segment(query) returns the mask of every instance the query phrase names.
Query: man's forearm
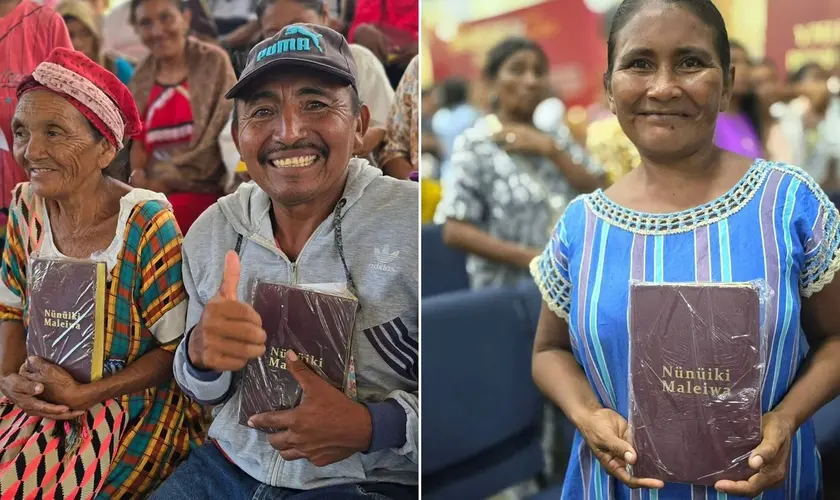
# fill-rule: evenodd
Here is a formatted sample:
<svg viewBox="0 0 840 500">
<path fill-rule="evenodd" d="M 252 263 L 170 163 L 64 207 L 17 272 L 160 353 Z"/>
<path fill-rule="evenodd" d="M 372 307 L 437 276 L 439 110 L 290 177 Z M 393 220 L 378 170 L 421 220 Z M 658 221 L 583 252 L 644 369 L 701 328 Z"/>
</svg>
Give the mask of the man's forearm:
<svg viewBox="0 0 840 500">
<path fill-rule="evenodd" d="M 192 399 L 202 404 L 209 405 L 218 405 L 229 399 L 234 390 L 233 375 L 230 371 L 221 372 L 202 370 L 196 367 L 190 360 L 188 353 L 188 343 L 191 332 L 190 330 L 176 350 L 173 368 L 176 380 L 183 391 Z"/>
</svg>

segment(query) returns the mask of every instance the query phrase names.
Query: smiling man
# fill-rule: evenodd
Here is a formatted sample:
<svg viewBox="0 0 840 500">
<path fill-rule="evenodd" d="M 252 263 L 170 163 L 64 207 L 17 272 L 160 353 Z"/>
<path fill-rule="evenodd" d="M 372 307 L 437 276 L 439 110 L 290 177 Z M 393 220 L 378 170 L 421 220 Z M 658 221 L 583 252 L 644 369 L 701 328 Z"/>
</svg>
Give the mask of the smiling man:
<svg viewBox="0 0 840 500">
<path fill-rule="evenodd" d="M 153 498 L 170 500 L 224 498 L 228 499 L 275 498 L 395 499 L 416 498 L 418 446 L 417 209 L 417 184 L 383 176 L 380 170 L 353 156 L 369 125 L 369 111 L 358 99 L 355 64 L 344 37 L 327 27 L 297 24 L 288 27 L 253 48 L 239 82 L 227 94 L 235 101 L 234 140 L 254 182 L 245 184 L 206 211 L 193 225 L 184 242 L 184 280 L 190 299 L 186 340 L 178 347 L 174 370 L 180 386 L 200 402 L 216 406 L 207 444 L 200 448 L 162 485 Z M 264 354 L 267 335 L 258 314 L 248 303 L 255 279 L 280 283 L 343 286 L 358 298 L 347 389 L 337 390 L 294 355 L 287 356 L 287 367 L 304 391 L 300 404 L 295 409 L 255 415 L 248 426 L 239 424 L 241 371 L 248 361 Z M 259 429 L 282 429 L 274 434 Z"/>
</svg>

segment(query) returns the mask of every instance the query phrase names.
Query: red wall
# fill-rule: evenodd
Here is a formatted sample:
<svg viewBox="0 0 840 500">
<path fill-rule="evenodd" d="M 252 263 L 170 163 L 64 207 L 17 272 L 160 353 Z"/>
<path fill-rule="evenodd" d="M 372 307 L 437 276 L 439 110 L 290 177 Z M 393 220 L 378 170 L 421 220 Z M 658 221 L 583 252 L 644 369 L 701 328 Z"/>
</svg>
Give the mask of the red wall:
<svg viewBox="0 0 840 500">
<path fill-rule="evenodd" d="M 599 16 L 590 12 L 581 1 L 553 0 L 492 18 L 461 25 L 458 38 L 448 45 L 435 37 L 433 33 L 424 32 L 432 57 L 435 81 L 451 76 L 458 76 L 474 79 L 480 78 L 485 55 L 492 46 L 506 36 L 511 35 L 525 36 L 539 43 L 547 54 L 551 63 L 551 77 L 553 85 L 568 105 L 587 104 L 598 98 L 603 73 L 606 66 L 606 45 L 601 36 L 603 25 Z"/>
<path fill-rule="evenodd" d="M 806 60 L 817 60 L 830 67 L 840 63 L 838 51 L 840 47 L 840 0 L 769 0 L 768 5 L 768 15 L 766 55 L 772 58 L 780 67 L 784 67 L 789 71 L 795 71 Z"/>
</svg>

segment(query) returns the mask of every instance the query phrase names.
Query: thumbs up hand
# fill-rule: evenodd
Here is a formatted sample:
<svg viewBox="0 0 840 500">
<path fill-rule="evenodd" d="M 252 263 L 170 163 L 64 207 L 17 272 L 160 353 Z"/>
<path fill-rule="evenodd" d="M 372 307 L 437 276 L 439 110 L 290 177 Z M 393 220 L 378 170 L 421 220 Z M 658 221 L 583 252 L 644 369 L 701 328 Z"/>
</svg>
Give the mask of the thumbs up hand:
<svg viewBox="0 0 840 500">
<path fill-rule="evenodd" d="M 188 355 L 191 362 L 199 369 L 218 371 L 236 371 L 242 369 L 250 359 L 257 358 L 265 352 L 266 334 L 262 328 L 260 316 L 251 306 L 237 300 L 237 290 L 240 278 L 241 266 L 238 255 L 230 250 L 226 256 L 222 280 L 218 293 L 208 302 L 196 327 L 189 336 Z"/>
</svg>

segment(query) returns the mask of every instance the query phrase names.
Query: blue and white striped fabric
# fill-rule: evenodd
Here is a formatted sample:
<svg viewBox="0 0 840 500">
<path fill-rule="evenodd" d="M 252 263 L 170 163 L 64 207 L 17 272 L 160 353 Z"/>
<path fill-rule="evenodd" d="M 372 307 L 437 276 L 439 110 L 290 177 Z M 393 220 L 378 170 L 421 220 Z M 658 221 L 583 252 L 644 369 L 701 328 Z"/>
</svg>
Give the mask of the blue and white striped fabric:
<svg viewBox="0 0 840 500">
<path fill-rule="evenodd" d="M 799 168 L 757 159 L 742 180 L 724 196 L 705 205 L 675 214 L 647 214 L 634 212 L 613 203 L 600 191 L 577 198 L 568 206 L 543 254 L 532 263 L 532 272 L 550 309 L 568 321 L 573 351 L 602 404 L 628 417 L 628 293 L 630 280 L 661 282 L 743 282 L 764 279 L 772 293 L 769 303 L 770 323 L 769 357 L 762 396 L 762 411 L 772 410 L 785 395 L 805 357 L 807 346 L 799 321 L 801 299 L 819 291 L 840 267 L 840 222 L 837 211 L 815 182 Z M 735 499 L 711 488 L 672 484 L 658 491 L 630 490 L 606 474 L 577 432 L 562 497 L 575 500 L 596 499 Z M 763 493 L 763 500 L 815 500 L 821 498 L 821 467 L 811 421 L 797 431 L 792 447 L 789 473 L 784 487 Z"/>
</svg>

